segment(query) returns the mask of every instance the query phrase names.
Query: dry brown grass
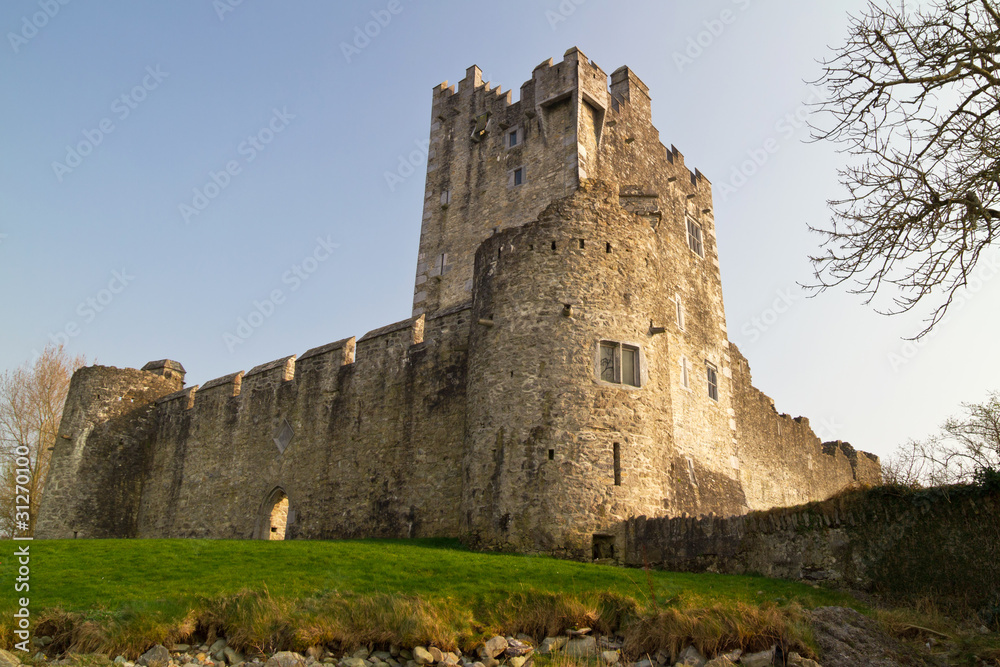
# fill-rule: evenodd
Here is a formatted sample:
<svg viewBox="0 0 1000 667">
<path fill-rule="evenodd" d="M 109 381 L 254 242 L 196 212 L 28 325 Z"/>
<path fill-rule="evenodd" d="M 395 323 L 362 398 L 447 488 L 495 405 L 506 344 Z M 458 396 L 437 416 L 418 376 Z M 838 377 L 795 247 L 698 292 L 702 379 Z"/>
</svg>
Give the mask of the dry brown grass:
<svg viewBox="0 0 1000 667">
<path fill-rule="evenodd" d="M 331 594 L 307 599 L 283 599 L 263 590 L 203 599 L 178 622 L 162 622 L 155 613 L 82 614 L 51 610 L 40 620 L 36 633 L 53 636 L 53 651 L 98 652 L 135 658 L 154 643 L 209 641 L 224 635 L 234 648 L 252 656 L 287 649 L 303 651 L 313 646 L 325 646 L 333 650 L 349 651 L 359 646 L 434 645 L 446 650 L 472 650 L 484 639 L 495 634 L 511 635 L 523 633 L 536 638 L 564 633 L 569 628 L 588 626 L 600 634 L 624 636 L 626 656 L 655 655 L 662 648 L 674 655 L 690 643 L 709 657 L 733 649 L 760 650 L 779 642 L 811 655 L 809 628 L 800 607 L 766 605 L 699 606 L 696 601 L 675 601 L 670 607 L 644 608 L 632 597 L 609 593 L 583 598 L 566 593 L 519 593 L 498 601 L 463 604 L 446 599 L 428 600 L 416 596 Z M 557 667 L 575 667 L 566 659 L 552 658 Z"/>
</svg>

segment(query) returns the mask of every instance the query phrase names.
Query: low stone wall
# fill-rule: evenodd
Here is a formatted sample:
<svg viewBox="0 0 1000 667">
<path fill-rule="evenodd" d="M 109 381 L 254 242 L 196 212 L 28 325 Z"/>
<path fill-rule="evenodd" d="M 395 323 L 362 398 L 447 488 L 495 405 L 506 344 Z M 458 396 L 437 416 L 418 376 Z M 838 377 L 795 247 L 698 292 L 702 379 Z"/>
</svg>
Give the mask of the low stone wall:
<svg viewBox="0 0 1000 667">
<path fill-rule="evenodd" d="M 970 486 L 951 486 L 916 491 L 888 486 L 847 492 L 826 501 L 726 518 L 635 518 L 626 522 L 626 564 L 681 571 L 708 571 L 828 582 L 898 598 L 931 595 L 942 601 L 982 608 L 1000 605 L 1000 490 Z"/>
</svg>

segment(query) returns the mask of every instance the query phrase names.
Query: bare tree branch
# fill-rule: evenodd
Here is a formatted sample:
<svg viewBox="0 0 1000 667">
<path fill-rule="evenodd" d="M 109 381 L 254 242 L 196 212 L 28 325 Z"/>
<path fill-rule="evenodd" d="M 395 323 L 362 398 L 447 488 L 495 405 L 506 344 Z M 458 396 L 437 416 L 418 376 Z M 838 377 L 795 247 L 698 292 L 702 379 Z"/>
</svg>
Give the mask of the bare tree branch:
<svg viewBox="0 0 1000 667">
<path fill-rule="evenodd" d="M 829 202 L 834 212 L 829 229 L 811 228 L 824 236 L 821 254 L 811 257 L 817 283 L 807 286 L 819 291 L 848 283 L 850 292 L 864 294 L 866 304 L 887 292 L 892 303 L 877 309 L 887 315 L 909 311 L 929 297 L 932 302 L 925 327 L 916 337 L 924 336 L 944 317 L 958 290 L 965 286 L 984 249 L 997 242 L 1000 227 L 1000 12 L 994 0 L 938 0 L 917 11 L 872 0 L 864 14 L 851 17 L 848 40 L 823 65 L 823 74 L 816 83 L 829 93 L 812 125 L 813 139 L 836 142 L 848 156 L 848 165 L 838 172 L 847 196 Z"/>
</svg>

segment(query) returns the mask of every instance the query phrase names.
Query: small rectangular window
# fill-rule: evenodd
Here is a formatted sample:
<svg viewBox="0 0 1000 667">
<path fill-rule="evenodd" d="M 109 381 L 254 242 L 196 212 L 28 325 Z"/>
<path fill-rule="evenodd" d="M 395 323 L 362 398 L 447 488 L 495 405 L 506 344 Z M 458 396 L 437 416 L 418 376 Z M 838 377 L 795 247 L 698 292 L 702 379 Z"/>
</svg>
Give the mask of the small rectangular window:
<svg viewBox="0 0 1000 667">
<path fill-rule="evenodd" d="M 613 455 L 614 477 L 614 486 L 621 486 L 621 468 L 620 447 L 619 443 L 613 443 Z"/>
<path fill-rule="evenodd" d="M 554 460 L 554 449 L 549 449 L 548 452 L 548 460 Z"/>
<path fill-rule="evenodd" d="M 708 392 L 709 397 L 717 402 L 719 398 L 718 391 L 718 386 L 717 367 L 710 362 L 706 361 Z"/>
<path fill-rule="evenodd" d="M 508 147 L 514 147 L 518 145 L 519 139 L 518 130 L 514 129 L 509 132 L 507 136 L 508 138 Z"/>
<path fill-rule="evenodd" d="M 518 168 L 514 170 L 513 177 L 513 183 L 516 187 L 524 183 L 524 168 Z"/>
<path fill-rule="evenodd" d="M 698 222 L 689 217 L 687 220 L 687 233 L 689 248 L 699 256 L 703 257 L 704 253 L 702 227 Z"/>
<path fill-rule="evenodd" d="M 641 359 L 638 347 L 623 344 L 611 341 L 602 341 L 600 344 L 598 373 L 601 380 L 618 384 L 624 384 L 636 387 L 641 386 Z"/>
<path fill-rule="evenodd" d="M 682 330 L 686 329 L 685 328 L 685 313 L 683 303 L 679 294 L 675 295 L 676 313 L 676 319 L 678 327 Z"/>
<path fill-rule="evenodd" d="M 684 388 L 690 388 L 689 365 L 688 359 L 685 357 L 681 357 L 681 383 Z"/>
<path fill-rule="evenodd" d="M 599 371 L 601 380 L 608 382 L 617 382 L 617 377 L 615 359 L 616 345 L 611 343 L 606 343 L 602 342 L 600 345 L 600 367 Z"/>
</svg>

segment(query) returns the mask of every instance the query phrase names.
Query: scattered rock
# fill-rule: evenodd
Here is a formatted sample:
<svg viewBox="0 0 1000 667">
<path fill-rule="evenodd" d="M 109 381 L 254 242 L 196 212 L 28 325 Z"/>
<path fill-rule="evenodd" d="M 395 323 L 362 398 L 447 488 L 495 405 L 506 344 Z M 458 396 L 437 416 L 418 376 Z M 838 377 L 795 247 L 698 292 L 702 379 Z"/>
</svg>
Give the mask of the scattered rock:
<svg viewBox="0 0 1000 667">
<path fill-rule="evenodd" d="M 508 645 L 503 654 L 509 658 L 511 657 L 526 656 L 531 654 L 534 650 L 533 645 L 517 639 L 512 638 L 508 641 Z"/>
<path fill-rule="evenodd" d="M 124 656 L 120 655 L 115 658 L 113 662 L 116 664 L 123 664 L 126 662 L 126 658 Z"/>
<path fill-rule="evenodd" d="M 16 667 L 21 664 L 20 659 L 14 654 L 0 648 L 0 667 Z"/>
<path fill-rule="evenodd" d="M 523 667 L 530 658 L 529 656 L 517 656 L 508 658 L 507 663 L 510 667 Z"/>
<path fill-rule="evenodd" d="M 391 658 L 398 654 L 398 647 L 396 655 L 390 651 L 375 651 L 370 655 L 373 657 L 384 662 L 388 661 Z"/>
<path fill-rule="evenodd" d="M 568 640 L 563 649 L 563 653 L 570 657 L 586 657 L 596 655 L 597 651 L 595 638 L 591 636 L 584 636 Z"/>
<path fill-rule="evenodd" d="M 587 627 L 582 628 L 566 630 L 566 634 L 571 637 L 575 637 L 587 635 L 591 632 L 591 628 Z"/>
<path fill-rule="evenodd" d="M 775 649 L 773 646 L 765 651 L 741 655 L 740 664 L 747 667 L 766 667 L 772 665 Z"/>
<path fill-rule="evenodd" d="M 482 658 L 481 662 L 483 663 L 484 667 L 498 667 L 501 663 L 496 659 L 488 656 Z"/>
<path fill-rule="evenodd" d="M 359 658 L 363 660 L 369 657 L 370 653 L 367 647 L 363 646 L 354 651 L 353 655 L 351 656 L 355 658 Z"/>
<path fill-rule="evenodd" d="M 427 647 L 427 650 L 430 654 L 434 663 L 439 663 L 443 661 L 444 655 L 442 651 L 436 647 Z"/>
<path fill-rule="evenodd" d="M 305 667 L 305 658 L 299 653 L 288 651 L 282 651 L 275 654 L 265 662 L 265 667 Z"/>
<path fill-rule="evenodd" d="M 544 638 L 537 651 L 541 654 L 548 654 L 552 652 L 561 650 L 566 644 L 569 639 L 565 636 L 561 636 L 557 637 L 548 637 Z"/>
<path fill-rule="evenodd" d="M 361 658 L 350 656 L 352 657 L 346 657 L 340 661 L 341 667 L 367 667 L 365 660 Z"/>
<path fill-rule="evenodd" d="M 635 663 L 632 663 L 632 667 L 652 667 L 653 662 L 650 658 L 645 658 Z"/>
<path fill-rule="evenodd" d="M 243 655 L 227 645 L 221 650 L 226 661 L 230 665 L 235 665 L 244 661 Z"/>
<path fill-rule="evenodd" d="M 732 667 L 735 663 L 730 660 L 725 656 L 719 656 L 706 663 L 705 667 Z"/>
<path fill-rule="evenodd" d="M 675 665 L 682 665 L 686 667 L 704 667 L 707 661 L 707 659 L 693 646 L 687 646 L 680 654 Z"/>
<path fill-rule="evenodd" d="M 178 643 L 171 646 L 171 651 L 179 653 L 184 653 L 191 649 L 191 645 Z"/>
<path fill-rule="evenodd" d="M 619 652 L 610 650 L 606 650 L 601 652 L 600 656 L 602 662 L 609 665 L 613 665 L 618 663 L 620 659 Z"/>
<path fill-rule="evenodd" d="M 413 650 L 413 657 L 415 662 L 419 665 L 428 665 L 434 662 L 433 656 L 426 648 L 417 646 Z"/>
<path fill-rule="evenodd" d="M 146 667 L 166 667 L 170 661 L 170 656 L 169 652 L 164 646 L 157 644 L 141 655 L 136 664 Z"/>
<path fill-rule="evenodd" d="M 223 650 L 228 644 L 226 638 L 220 638 L 213 643 L 207 652 L 217 660 L 221 660 L 223 656 Z"/>
<path fill-rule="evenodd" d="M 495 636 L 486 642 L 483 647 L 486 657 L 495 658 L 505 651 L 508 646 L 506 638 L 499 636 Z"/>
<path fill-rule="evenodd" d="M 822 667 L 815 661 L 801 656 L 795 652 L 790 652 L 787 663 L 788 667 Z"/>
</svg>

